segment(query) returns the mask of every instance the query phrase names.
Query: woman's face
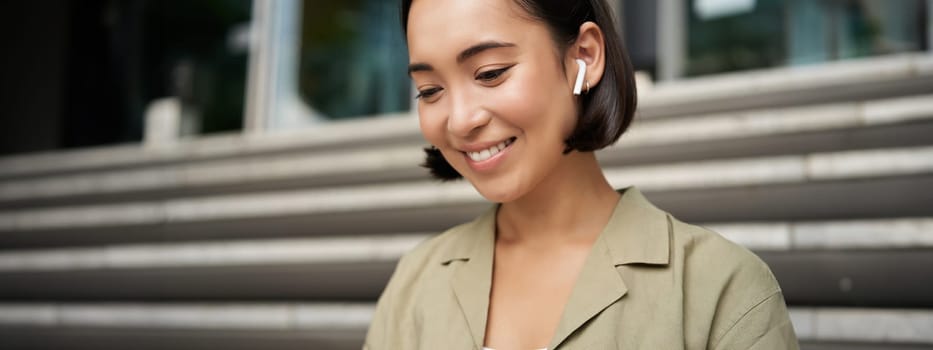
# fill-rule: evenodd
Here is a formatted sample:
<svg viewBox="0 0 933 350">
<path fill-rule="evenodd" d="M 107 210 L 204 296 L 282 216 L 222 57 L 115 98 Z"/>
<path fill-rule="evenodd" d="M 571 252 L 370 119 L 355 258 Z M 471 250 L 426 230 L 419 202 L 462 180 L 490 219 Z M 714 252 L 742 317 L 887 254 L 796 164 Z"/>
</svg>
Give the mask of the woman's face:
<svg viewBox="0 0 933 350">
<path fill-rule="evenodd" d="M 407 33 L 410 61 L 410 74 L 419 93 L 418 108 L 422 133 L 427 140 L 441 151 L 446 160 L 486 198 L 494 202 L 508 202 L 521 197 L 532 190 L 557 167 L 564 156 L 565 140 L 574 129 L 578 110 L 572 90 L 577 67 L 572 58 L 561 55 L 545 24 L 534 20 L 511 0 L 416 0 L 410 9 Z"/>
</svg>

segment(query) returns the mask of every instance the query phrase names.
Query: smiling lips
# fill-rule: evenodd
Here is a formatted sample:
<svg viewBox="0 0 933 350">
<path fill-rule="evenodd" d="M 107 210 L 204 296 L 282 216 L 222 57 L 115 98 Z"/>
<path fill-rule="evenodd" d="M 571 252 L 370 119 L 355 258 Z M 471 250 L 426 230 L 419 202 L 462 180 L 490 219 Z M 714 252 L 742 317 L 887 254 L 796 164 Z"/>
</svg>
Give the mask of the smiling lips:
<svg viewBox="0 0 933 350">
<path fill-rule="evenodd" d="M 513 143 L 515 138 L 513 137 L 501 142 L 486 149 L 480 151 L 472 152 L 465 152 L 470 159 L 475 162 L 481 162 L 489 159 L 498 154 L 503 150 Z"/>
</svg>

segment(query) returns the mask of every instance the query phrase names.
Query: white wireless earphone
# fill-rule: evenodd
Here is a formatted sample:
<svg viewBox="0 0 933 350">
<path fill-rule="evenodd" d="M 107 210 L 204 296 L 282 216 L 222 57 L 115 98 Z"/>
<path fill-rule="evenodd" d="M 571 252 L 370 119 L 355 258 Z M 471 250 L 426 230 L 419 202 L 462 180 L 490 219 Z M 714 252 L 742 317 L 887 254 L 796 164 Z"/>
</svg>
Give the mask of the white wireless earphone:
<svg viewBox="0 0 933 350">
<path fill-rule="evenodd" d="M 573 95 L 580 95 L 581 93 L 584 81 L 584 77 L 586 70 L 586 63 L 581 59 L 576 59 L 576 63 L 578 64 L 578 71 L 575 82 L 573 90 Z"/>
</svg>

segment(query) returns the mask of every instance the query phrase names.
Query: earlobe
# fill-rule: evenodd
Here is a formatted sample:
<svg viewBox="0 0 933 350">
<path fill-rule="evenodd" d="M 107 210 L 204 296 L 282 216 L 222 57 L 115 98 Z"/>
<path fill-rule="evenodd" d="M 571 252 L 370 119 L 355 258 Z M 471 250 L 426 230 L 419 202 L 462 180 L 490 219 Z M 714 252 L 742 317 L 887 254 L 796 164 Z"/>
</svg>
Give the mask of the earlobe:
<svg viewBox="0 0 933 350">
<path fill-rule="evenodd" d="M 586 71 L 586 63 L 581 59 L 575 59 L 578 66 L 578 71 L 574 85 L 573 90 L 573 95 L 580 95 L 582 90 L 584 80 Z"/>
</svg>

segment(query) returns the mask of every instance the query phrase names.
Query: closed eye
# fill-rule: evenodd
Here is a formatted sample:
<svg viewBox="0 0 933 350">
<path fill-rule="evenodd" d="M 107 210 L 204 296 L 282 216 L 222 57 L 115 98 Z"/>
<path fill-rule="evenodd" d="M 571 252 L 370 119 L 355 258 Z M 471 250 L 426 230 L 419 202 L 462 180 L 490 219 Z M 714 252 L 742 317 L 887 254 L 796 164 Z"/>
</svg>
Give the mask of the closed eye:
<svg viewBox="0 0 933 350">
<path fill-rule="evenodd" d="M 474 79 L 485 82 L 490 82 L 495 80 L 511 68 L 514 67 L 514 64 L 509 66 L 497 69 L 494 69 L 481 72 L 476 75 Z"/>
<path fill-rule="evenodd" d="M 440 92 L 442 89 L 439 87 L 431 87 L 433 88 L 429 88 L 422 90 L 420 90 L 418 94 L 414 98 L 417 99 L 429 98 Z"/>
</svg>

